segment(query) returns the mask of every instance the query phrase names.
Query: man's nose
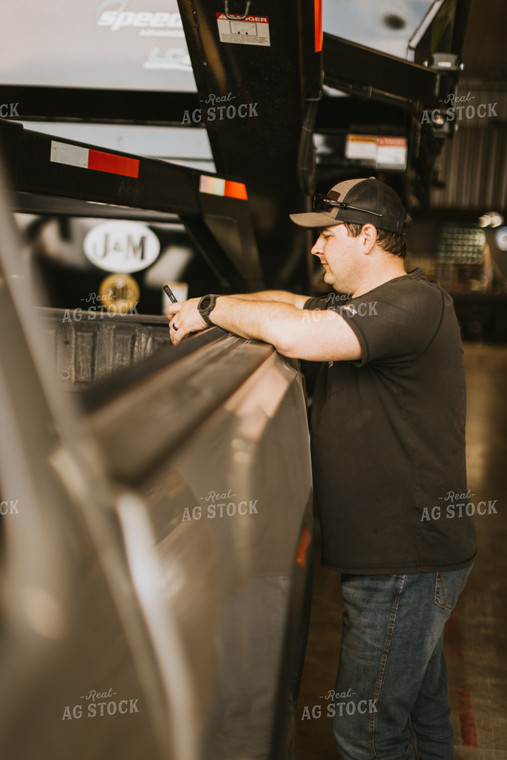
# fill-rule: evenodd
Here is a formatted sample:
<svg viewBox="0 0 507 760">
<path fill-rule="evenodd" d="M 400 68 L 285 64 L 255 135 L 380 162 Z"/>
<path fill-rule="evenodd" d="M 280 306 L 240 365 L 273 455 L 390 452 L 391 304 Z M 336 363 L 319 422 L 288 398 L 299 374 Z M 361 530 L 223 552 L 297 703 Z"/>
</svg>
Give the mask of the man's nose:
<svg viewBox="0 0 507 760">
<path fill-rule="evenodd" d="M 311 249 L 312 254 L 317 256 L 322 253 L 322 237 L 320 234 L 318 238 Z"/>
</svg>

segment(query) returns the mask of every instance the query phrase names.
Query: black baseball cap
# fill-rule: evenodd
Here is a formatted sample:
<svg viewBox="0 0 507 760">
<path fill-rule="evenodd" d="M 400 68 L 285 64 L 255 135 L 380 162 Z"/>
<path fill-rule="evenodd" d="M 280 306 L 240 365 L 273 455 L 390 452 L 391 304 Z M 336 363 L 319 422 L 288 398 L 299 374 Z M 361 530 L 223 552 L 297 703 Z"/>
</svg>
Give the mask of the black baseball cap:
<svg viewBox="0 0 507 760">
<path fill-rule="evenodd" d="M 400 234 L 404 232 L 406 212 L 401 200 L 397 193 L 387 185 L 373 177 L 343 181 L 333 186 L 326 196 L 318 194 L 314 196 L 313 212 L 291 214 L 290 217 L 297 225 L 310 228 L 321 228 L 336 225 L 343 222 L 364 224 L 369 222 L 378 228 Z"/>
</svg>

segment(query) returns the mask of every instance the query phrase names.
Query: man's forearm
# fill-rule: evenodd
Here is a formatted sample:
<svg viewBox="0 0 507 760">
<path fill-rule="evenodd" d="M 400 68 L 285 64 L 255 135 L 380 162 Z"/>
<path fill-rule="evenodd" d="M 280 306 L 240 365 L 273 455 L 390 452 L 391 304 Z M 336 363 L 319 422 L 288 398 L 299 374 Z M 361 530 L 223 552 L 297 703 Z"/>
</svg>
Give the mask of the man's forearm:
<svg viewBox="0 0 507 760">
<path fill-rule="evenodd" d="M 214 324 L 228 331 L 246 338 L 260 340 L 270 343 L 279 348 L 279 335 L 294 319 L 301 314 L 300 310 L 292 304 L 274 299 L 244 299 L 238 296 L 219 296 L 210 317 Z"/>
<path fill-rule="evenodd" d="M 342 316 L 332 310 L 325 311 L 318 314 L 308 312 L 287 303 L 254 301 L 250 302 L 230 296 L 219 296 L 210 315 L 212 322 L 223 329 L 246 338 L 264 341 L 271 344 L 283 355 L 313 361 L 354 360 L 361 358 L 361 347 L 355 334 Z"/>
<path fill-rule="evenodd" d="M 249 300 L 267 302 L 271 302 L 286 303 L 301 309 L 310 296 L 295 294 L 287 291 L 277 290 L 266 290 L 253 293 L 247 293 L 235 294 L 231 297 L 242 300 Z"/>
</svg>

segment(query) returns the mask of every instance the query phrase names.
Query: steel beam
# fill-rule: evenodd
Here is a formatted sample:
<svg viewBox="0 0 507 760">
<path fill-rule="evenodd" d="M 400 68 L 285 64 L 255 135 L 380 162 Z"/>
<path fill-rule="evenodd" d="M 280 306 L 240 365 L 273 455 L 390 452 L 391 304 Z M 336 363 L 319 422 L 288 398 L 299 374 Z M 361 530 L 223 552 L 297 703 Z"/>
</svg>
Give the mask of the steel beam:
<svg viewBox="0 0 507 760">
<path fill-rule="evenodd" d="M 186 110 L 192 111 L 199 106 L 196 93 L 188 92 L 148 91 L 18 85 L 0 85 L 0 103 L 12 104 L 10 118 L 18 118 L 27 121 L 45 121 L 130 124 L 169 126 L 181 126 L 182 116 Z M 198 127 L 198 124 L 191 123 L 187 125 Z"/>
<path fill-rule="evenodd" d="M 402 106 L 408 106 L 417 113 L 426 108 L 438 107 L 438 101 L 442 91 L 448 86 L 448 76 L 424 66 L 395 57 L 326 33 L 324 33 L 324 81 L 326 85 L 359 97 L 383 100 L 387 98 L 392 102 Z"/>
<path fill-rule="evenodd" d="M 283 0 L 255 10 L 256 15 L 240 20 L 245 11 L 245 2 L 229 3 L 227 9 L 223 3 L 210 3 L 206 0 L 179 0 L 180 11 L 201 105 L 201 117 L 208 133 L 217 171 L 241 177 L 247 187 L 256 238 L 266 282 L 271 287 L 288 287 L 303 289 L 308 287 L 308 236 L 289 221 L 289 213 L 308 208 L 313 190 L 314 160 L 312 138 L 316 109 L 321 94 L 321 38 L 318 12 L 320 5 L 312 0 Z M 252 35 L 267 34 L 260 27 L 269 27 L 269 42 L 252 45 L 241 25 L 250 19 Z M 229 20 L 231 33 L 227 38 L 220 30 Z M 236 116 L 240 107 L 245 117 Z"/>
<path fill-rule="evenodd" d="M 28 130 L 20 124 L 0 120 L 0 140 L 7 169 L 13 189 L 18 192 L 104 203 L 180 215 L 191 233 L 195 227 L 196 231 L 193 236 L 203 255 L 219 277 L 224 291 L 260 288 L 263 284 L 247 201 L 240 192 L 244 187 L 229 177 L 219 177 L 157 159 L 146 158 Z M 224 226 L 230 234 L 223 234 Z"/>
</svg>

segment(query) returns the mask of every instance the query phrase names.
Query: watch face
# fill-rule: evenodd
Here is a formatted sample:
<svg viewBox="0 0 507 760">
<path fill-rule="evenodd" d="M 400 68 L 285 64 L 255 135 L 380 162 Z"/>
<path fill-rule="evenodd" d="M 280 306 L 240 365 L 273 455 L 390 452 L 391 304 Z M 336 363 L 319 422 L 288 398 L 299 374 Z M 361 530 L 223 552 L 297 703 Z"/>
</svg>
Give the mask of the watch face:
<svg viewBox="0 0 507 760">
<path fill-rule="evenodd" d="M 213 323 L 209 316 L 215 305 L 216 296 L 212 294 L 207 294 L 201 298 L 198 305 L 198 309 L 201 316 L 207 324 L 211 326 Z"/>
</svg>

